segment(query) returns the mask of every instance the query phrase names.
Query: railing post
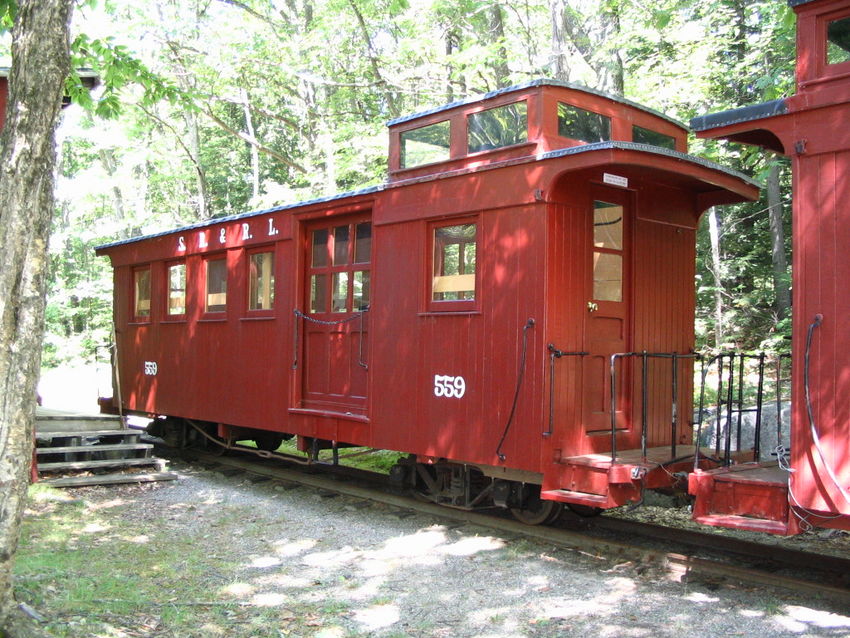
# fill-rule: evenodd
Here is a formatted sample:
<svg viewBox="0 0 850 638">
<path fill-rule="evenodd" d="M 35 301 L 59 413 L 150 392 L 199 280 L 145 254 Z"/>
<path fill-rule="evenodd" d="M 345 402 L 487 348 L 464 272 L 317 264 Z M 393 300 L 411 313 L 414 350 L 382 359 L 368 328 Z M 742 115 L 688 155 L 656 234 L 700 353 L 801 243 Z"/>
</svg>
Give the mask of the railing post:
<svg viewBox="0 0 850 638">
<path fill-rule="evenodd" d="M 612 354 L 610 361 L 610 387 L 611 437 L 611 452 L 612 464 L 616 462 L 616 453 L 617 449 L 616 442 L 616 373 L 615 364 L 619 354 Z"/>
<path fill-rule="evenodd" d="M 764 351 L 759 356 L 757 397 L 755 430 L 754 437 L 754 461 L 758 462 L 760 458 L 760 439 L 762 420 L 763 397 L 764 383 L 765 357 Z"/>
<path fill-rule="evenodd" d="M 677 401 L 678 387 L 678 355 L 673 352 L 671 365 L 672 373 L 672 409 L 671 432 L 672 436 L 671 441 L 671 458 L 676 458 L 676 452 L 678 429 L 678 405 Z"/>
<path fill-rule="evenodd" d="M 641 441 L 642 459 L 646 463 L 647 455 L 648 416 L 648 408 L 647 404 L 648 400 L 647 378 L 648 374 L 648 353 L 644 350 L 642 353 L 642 418 Z"/>
<path fill-rule="evenodd" d="M 731 442 L 733 415 L 734 380 L 735 372 L 735 355 L 731 353 L 730 357 L 729 374 L 729 378 L 727 390 L 727 412 L 726 431 L 724 443 L 724 465 L 727 466 L 731 465 Z"/>
</svg>

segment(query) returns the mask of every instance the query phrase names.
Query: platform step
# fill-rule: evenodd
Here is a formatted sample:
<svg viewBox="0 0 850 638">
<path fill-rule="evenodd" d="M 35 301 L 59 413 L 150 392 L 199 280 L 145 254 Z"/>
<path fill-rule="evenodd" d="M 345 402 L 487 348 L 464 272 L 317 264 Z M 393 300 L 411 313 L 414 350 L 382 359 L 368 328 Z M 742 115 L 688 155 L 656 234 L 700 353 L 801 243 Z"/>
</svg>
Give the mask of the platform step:
<svg viewBox="0 0 850 638">
<path fill-rule="evenodd" d="M 131 483 L 144 483 L 160 481 L 177 480 L 178 474 L 174 472 L 141 472 L 139 473 L 126 473 L 104 474 L 85 476 L 77 476 L 46 479 L 39 482 L 54 487 L 76 487 L 94 485 L 111 485 Z"/>
<path fill-rule="evenodd" d="M 38 464 L 38 472 L 51 471 L 78 470 L 103 468 L 110 467 L 122 467 L 152 465 L 156 465 L 161 468 L 165 462 L 161 459 L 150 457 L 146 458 L 114 459 L 84 461 L 42 463 Z"/>
<path fill-rule="evenodd" d="M 114 429 L 123 429 L 124 425 L 120 417 L 105 415 L 50 414 L 43 414 L 39 412 L 36 417 L 36 430 L 53 431 L 90 431 L 107 429 L 110 425 L 114 425 Z"/>
<path fill-rule="evenodd" d="M 92 453 L 122 451 L 145 451 L 153 449 L 153 444 L 147 443 L 123 443 L 121 444 L 111 444 L 81 445 L 54 447 L 41 447 L 37 448 L 37 455 L 44 455 L 64 453 Z"/>
<path fill-rule="evenodd" d="M 743 516 L 730 514 L 707 514 L 700 516 L 694 517 L 693 520 L 698 523 L 711 526 L 758 532 L 784 536 L 799 533 L 790 527 L 787 523 L 781 521 Z"/>
<path fill-rule="evenodd" d="M 546 490 L 541 493 L 541 497 L 546 500 L 586 505 L 594 507 L 605 508 L 610 507 L 608 495 L 602 495 L 584 492 L 575 491 L 560 489 L 555 490 Z"/>
<path fill-rule="evenodd" d="M 69 431 L 71 430 L 36 430 L 36 440 L 51 440 L 55 438 L 98 437 L 110 437 L 115 436 L 134 437 L 138 438 L 142 432 L 138 430 L 122 428 L 114 429 L 90 430 Z"/>
<path fill-rule="evenodd" d="M 693 508 L 693 521 L 706 525 L 762 532 L 786 536 L 801 533 L 799 521 L 790 506 L 786 472 L 773 463 L 747 463 L 707 471 L 697 470 L 688 475 L 688 491 L 694 497 Z"/>
</svg>

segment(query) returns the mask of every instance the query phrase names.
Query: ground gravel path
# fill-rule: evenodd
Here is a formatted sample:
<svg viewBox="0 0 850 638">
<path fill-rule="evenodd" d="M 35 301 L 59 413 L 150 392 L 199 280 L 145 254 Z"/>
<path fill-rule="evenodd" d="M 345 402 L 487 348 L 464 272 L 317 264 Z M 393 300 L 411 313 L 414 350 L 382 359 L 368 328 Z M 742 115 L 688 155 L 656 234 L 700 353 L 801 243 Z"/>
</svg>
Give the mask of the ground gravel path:
<svg viewBox="0 0 850 638">
<path fill-rule="evenodd" d="M 785 591 L 706 581 L 680 583 L 653 567 L 612 561 L 522 538 L 505 536 L 479 526 L 465 525 L 384 505 L 275 481 L 253 482 L 243 474 L 196 468 L 176 460 L 171 466 L 181 474 L 178 481 L 143 487 L 89 488 L 70 491 L 101 516 L 130 518 L 139 538 L 157 534 L 192 538 L 220 567 L 207 573 L 207 600 L 239 604 L 232 625 L 201 620 L 196 628 L 171 634 L 160 623 L 150 623 L 151 630 L 113 628 L 106 636 L 308 636 L 338 638 L 349 636 L 479 638 L 582 636 L 615 637 L 850 636 L 850 610 L 836 610 L 826 602 L 800 599 Z M 78 542 L 97 542 L 96 534 Z"/>
</svg>

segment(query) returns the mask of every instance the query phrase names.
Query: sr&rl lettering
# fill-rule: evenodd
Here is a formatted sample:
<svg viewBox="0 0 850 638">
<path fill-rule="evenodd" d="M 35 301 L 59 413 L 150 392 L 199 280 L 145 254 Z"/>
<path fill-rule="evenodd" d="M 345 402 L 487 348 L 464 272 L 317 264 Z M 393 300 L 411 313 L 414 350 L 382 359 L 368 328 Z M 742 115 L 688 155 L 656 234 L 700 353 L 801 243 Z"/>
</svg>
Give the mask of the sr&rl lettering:
<svg viewBox="0 0 850 638">
<path fill-rule="evenodd" d="M 201 231 L 197 233 L 197 247 L 200 249 L 209 248 L 209 242 L 214 241 L 215 231 L 213 229 L 208 237 L 207 231 Z M 250 223 L 244 222 L 238 226 L 240 232 L 242 241 L 247 241 L 253 239 L 253 235 Z M 267 236 L 272 237 L 279 235 L 280 231 L 276 228 L 274 218 L 271 217 L 267 219 Z M 226 227 L 220 227 L 217 232 L 219 245 L 226 245 L 228 237 Z M 177 252 L 185 252 L 187 248 L 186 238 L 182 235 L 177 238 Z"/>
</svg>

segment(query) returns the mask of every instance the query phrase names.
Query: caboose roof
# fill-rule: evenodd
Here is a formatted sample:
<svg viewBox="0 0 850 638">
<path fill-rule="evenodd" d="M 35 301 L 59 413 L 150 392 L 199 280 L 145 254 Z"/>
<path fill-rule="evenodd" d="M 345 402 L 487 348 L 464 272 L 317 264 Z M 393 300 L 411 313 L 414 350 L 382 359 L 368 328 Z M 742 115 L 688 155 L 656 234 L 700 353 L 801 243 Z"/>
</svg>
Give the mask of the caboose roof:
<svg viewBox="0 0 850 638">
<path fill-rule="evenodd" d="M 95 250 L 99 253 L 104 250 L 149 239 L 263 215 L 326 203 L 373 194 L 392 188 L 398 188 L 416 182 L 432 181 L 454 176 L 496 169 L 508 165 L 575 156 L 603 151 L 635 151 L 670 158 L 716 171 L 738 179 L 750 186 L 760 187 L 757 182 L 744 174 L 704 159 L 676 151 L 652 145 L 622 141 L 606 141 L 550 151 L 539 155 L 445 173 L 425 176 L 400 182 L 386 183 L 337 195 L 319 198 L 223 217 L 216 217 L 193 224 L 155 233 L 117 241 L 97 246 Z"/>
<path fill-rule="evenodd" d="M 550 86 L 566 88 L 605 98 L 637 109 L 663 119 L 687 131 L 683 123 L 660 112 L 637 103 L 620 96 L 590 88 L 583 85 L 545 78 L 541 78 L 524 83 L 489 92 L 482 95 L 477 95 L 423 111 L 393 119 L 388 122 L 386 126 L 393 126 L 478 102 L 482 102 L 500 96 L 542 86 Z"/>
</svg>

